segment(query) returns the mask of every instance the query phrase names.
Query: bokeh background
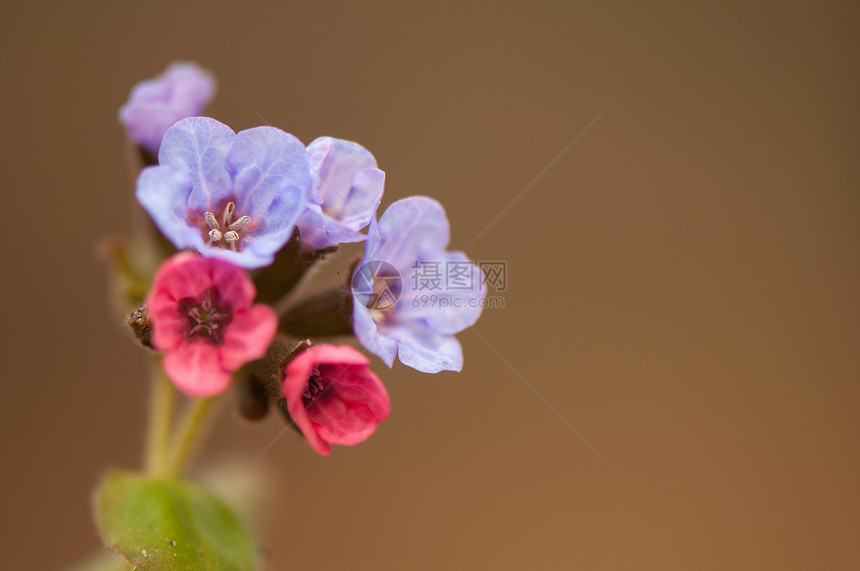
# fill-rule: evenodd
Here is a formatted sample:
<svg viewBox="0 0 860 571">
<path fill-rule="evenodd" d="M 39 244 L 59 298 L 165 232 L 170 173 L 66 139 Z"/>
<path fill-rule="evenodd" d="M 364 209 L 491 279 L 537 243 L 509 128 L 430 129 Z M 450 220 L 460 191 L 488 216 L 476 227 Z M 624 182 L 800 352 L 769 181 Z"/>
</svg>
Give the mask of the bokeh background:
<svg viewBox="0 0 860 571">
<path fill-rule="evenodd" d="M 465 371 L 431 376 L 373 361 L 393 396 L 393 413 L 368 442 L 321 459 L 292 432 L 279 439 L 255 464 L 268 475 L 269 498 L 258 522 L 265 569 L 860 569 L 860 407 L 860 161 L 859 5 L 851 2 L 533 2 L 321 2 L 251 4 L 216 2 L 2 4 L 2 233 L 2 495 L 0 542 L 4 569 L 61 569 L 99 549 L 89 509 L 91 488 L 106 468 L 138 465 L 148 396 L 147 359 L 109 309 L 107 281 L 95 249 L 99 239 L 129 235 L 134 209 L 122 130 L 115 115 L 133 85 L 176 59 L 196 60 L 216 74 L 220 88 L 209 113 L 237 129 L 271 123 L 308 142 L 321 134 L 357 140 L 373 151 L 388 177 L 383 205 L 420 193 L 442 200 L 452 221 L 452 246 L 477 259 L 509 262 L 503 309 L 487 310 L 473 331 L 463 332 Z M 204 458 L 256 457 L 284 426 L 276 417 L 251 425 L 225 409 L 204 450 Z"/>
</svg>

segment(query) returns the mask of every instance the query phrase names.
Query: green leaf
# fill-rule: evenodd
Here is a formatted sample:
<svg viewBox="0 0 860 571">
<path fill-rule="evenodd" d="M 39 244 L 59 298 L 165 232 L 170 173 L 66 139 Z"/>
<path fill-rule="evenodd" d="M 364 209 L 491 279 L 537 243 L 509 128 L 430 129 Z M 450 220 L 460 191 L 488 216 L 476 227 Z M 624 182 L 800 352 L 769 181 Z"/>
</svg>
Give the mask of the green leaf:
<svg viewBox="0 0 860 571">
<path fill-rule="evenodd" d="M 140 570 L 254 570 L 256 554 L 253 539 L 234 513 L 219 499 L 205 488 L 173 479 L 153 479 L 130 473 L 112 472 L 106 477 L 95 497 L 95 508 L 97 523 L 105 542 L 116 550 Z"/>
</svg>

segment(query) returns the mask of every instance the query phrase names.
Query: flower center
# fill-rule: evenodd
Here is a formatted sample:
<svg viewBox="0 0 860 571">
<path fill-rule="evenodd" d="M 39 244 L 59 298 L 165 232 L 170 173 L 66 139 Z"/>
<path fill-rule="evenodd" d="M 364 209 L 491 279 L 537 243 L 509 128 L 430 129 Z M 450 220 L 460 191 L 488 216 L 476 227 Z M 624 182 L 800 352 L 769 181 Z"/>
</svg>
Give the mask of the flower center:
<svg viewBox="0 0 860 571">
<path fill-rule="evenodd" d="M 318 368 L 314 368 L 312 372 L 306 388 L 302 396 L 305 403 L 305 408 L 307 408 L 314 403 L 317 399 L 326 389 L 322 382 L 320 373 Z"/>
<path fill-rule="evenodd" d="M 219 223 L 219 219 L 211 212 L 205 212 L 204 217 L 206 224 L 202 229 L 205 235 L 208 239 L 207 246 L 215 245 L 224 249 L 229 248 L 233 251 L 238 251 L 239 240 L 244 232 L 245 227 L 249 224 L 251 220 L 249 216 L 242 216 L 234 220 L 235 203 L 231 200 L 225 207 Z"/>
<path fill-rule="evenodd" d="M 200 336 L 216 344 L 222 342 L 224 329 L 231 319 L 230 312 L 219 307 L 213 299 L 213 291 L 206 293 L 203 299 L 199 301 L 190 301 L 183 304 L 190 326 L 187 336 L 191 337 Z"/>
<path fill-rule="evenodd" d="M 374 322 L 378 323 L 395 317 L 397 304 L 403 289 L 403 280 L 397 268 L 388 262 L 379 260 L 372 260 L 360 264 L 353 273 L 352 284 L 352 291 L 355 301 L 365 306 Z"/>
</svg>

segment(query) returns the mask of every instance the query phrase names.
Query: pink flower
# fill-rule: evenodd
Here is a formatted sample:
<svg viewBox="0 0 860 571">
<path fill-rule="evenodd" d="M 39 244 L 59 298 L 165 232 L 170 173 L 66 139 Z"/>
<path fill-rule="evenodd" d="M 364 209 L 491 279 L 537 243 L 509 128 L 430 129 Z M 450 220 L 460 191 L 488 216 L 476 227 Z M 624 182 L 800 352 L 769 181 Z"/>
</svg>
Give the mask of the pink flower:
<svg viewBox="0 0 860 571">
<path fill-rule="evenodd" d="M 314 347 L 300 354 L 289 362 L 284 369 L 283 391 L 291 417 L 306 438 L 311 447 L 320 455 L 329 455 L 331 444 L 354 445 L 366 440 L 376 430 L 376 425 L 386 419 L 390 411 L 390 400 L 386 389 L 377 376 L 371 372 L 369 359 L 350 346 L 335 346 L 323 344 Z"/>
<path fill-rule="evenodd" d="M 264 356 L 276 333 L 277 319 L 271 308 L 262 304 L 252 305 L 256 292 L 254 285 L 243 270 L 227 262 L 211 258 L 203 258 L 191 253 L 180 253 L 165 261 L 157 271 L 147 303 L 153 330 L 152 343 L 157 350 L 165 352 L 164 367 L 167 375 L 180 391 L 191 397 L 209 397 L 223 392 L 228 387 L 233 372 L 246 363 Z"/>
</svg>

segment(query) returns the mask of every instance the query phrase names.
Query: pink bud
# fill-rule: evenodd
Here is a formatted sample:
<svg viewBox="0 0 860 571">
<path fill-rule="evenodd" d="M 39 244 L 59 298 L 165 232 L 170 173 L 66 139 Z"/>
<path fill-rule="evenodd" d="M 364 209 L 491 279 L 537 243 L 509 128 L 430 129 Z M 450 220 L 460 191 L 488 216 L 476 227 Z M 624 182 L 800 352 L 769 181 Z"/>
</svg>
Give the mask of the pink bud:
<svg viewBox="0 0 860 571">
<path fill-rule="evenodd" d="M 289 362 L 284 369 L 283 393 L 287 401 L 287 408 L 294 422 L 304 435 L 312 448 L 321 455 L 329 455 L 331 444 L 344 445 L 355 445 L 367 439 L 376 430 L 376 425 L 386 419 L 390 411 L 390 400 L 386 389 L 377 376 L 370 371 L 368 358 L 350 346 L 336 346 L 324 344 L 314 347 L 300 354 Z"/>
</svg>

